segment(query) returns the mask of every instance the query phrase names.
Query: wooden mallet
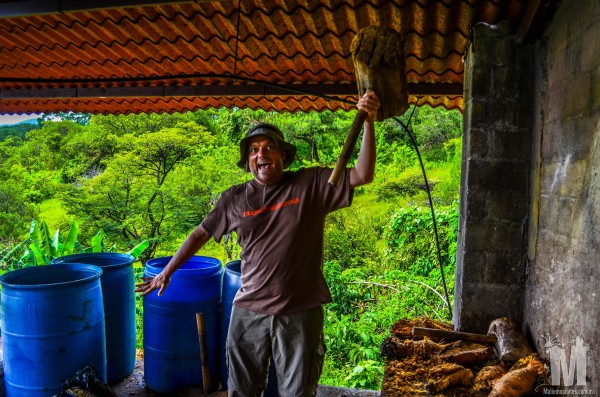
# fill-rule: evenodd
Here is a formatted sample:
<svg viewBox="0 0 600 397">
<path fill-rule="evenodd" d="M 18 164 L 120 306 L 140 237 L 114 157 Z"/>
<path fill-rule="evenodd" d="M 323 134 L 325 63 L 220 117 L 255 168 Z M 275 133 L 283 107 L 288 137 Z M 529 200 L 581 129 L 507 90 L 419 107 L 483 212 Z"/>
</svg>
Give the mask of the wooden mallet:
<svg viewBox="0 0 600 397">
<path fill-rule="evenodd" d="M 408 107 L 408 97 L 405 72 L 404 41 L 400 33 L 391 28 L 385 27 L 370 26 L 360 30 L 351 45 L 351 50 L 358 87 L 359 96 L 363 95 L 367 89 L 373 90 L 379 97 L 381 104 L 375 119 L 379 121 L 392 117 L 402 115 Z M 359 110 L 351 127 L 340 155 L 328 182 L 332 185 L 337 187 L 351 156 L 363 125 L 368 113 Z"/>
</svg>

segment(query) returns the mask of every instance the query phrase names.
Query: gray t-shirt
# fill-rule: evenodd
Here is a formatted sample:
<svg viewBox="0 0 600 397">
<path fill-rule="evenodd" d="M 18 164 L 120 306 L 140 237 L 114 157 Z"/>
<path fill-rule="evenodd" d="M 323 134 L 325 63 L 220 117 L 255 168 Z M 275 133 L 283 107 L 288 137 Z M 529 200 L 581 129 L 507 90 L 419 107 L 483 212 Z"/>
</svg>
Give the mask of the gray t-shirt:
<svg viewBox="0 0 600 397">
<path fill-rule="evenodd" d="M 265 187 L 254 180 L 233 187 L 224 192 L 214 208 L 202 223 L 202 227 L 219 242 L 224 234 L 235 231 L 242 249 L 241 260 L 242 286 L 235 299 L 234 304 L 256 312 L 271 314 L 288 314 L 311 309 L 332 300 L 322 272 L 324 226 L 327 213 L 351 205 L 353 191 L 349 184 L 349 172 L 345 173 L 344 179 L 336 189 L 327 183 L 332 170 L 324 168 L 309 168 L 293 172 L 285 172 L 283 178 L 276 183 Z"/>
</svg>

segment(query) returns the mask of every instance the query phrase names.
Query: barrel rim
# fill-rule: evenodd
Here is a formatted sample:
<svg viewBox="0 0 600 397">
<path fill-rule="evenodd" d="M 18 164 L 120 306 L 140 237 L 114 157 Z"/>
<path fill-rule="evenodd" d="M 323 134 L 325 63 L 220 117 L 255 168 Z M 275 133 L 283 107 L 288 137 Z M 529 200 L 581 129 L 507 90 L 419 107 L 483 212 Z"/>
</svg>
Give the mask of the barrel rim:
<svg viewBox="0 0 600 397">
<path fill-rule="evenodd" d="M 59 257 L 52 260 L 51 264 L 84 263 L 85 258 L 94 257 L 98 258 L 105 257 L 123 257 L 123 261 L 118 263 L 113 263 L 105 265 L 95 264 L 90 264 L 102 268 L 114 268 L 119 267 L 128 266 L 134 263 L 136 259 L 133 255 L 124 253 L 100 252 L 95 253 L 84 253 L 72 254 Z M 82 260 L 82 262 L 77 262 L 78 258 Z M 73 259 L 73 261 L 68 261 L 64 261 L 69 259 Z"/>
<path fill-rule="evenodd" d="M 241 260 L 234 260 L 227 262 L 225 265 L 226 272 L 235 273 L 233 274 L 237 275 L 241 276 Z M 239 271 L 232 268 L 232 265 L 236 265 L 235 266 L 240 268 L 240 270 Z"/>
<path fill-rule="evenodd" d="M 202 270 L 206 271 L 210 275 L 219 274 L 217 273 L 223 272 L 222 262 L 218 258 L 206 256 L 194 255 L 183 264 L 190 263 L 188 262 L 201 261 L 204 263 L 208 263 L 210 266 L 203 268 L 195 268 L 190 269 L 181 267 L 176 272 L 180 274 L 193 273 L 197 273 Z M 168 263 L 173 256 L 164 256 L 162 257 L 158 257 L 147 261 L 145 265 L 145 272 L 151 275 L 158 275 Z"/>
<path fill-rule="evenodd" d="M 16 289 L 34 289 L 81 284 L 100 278 L 103 272 L 102 268 L 98 266 L 82 263 L 64 263 L 59 266 L 52 266 L 46 265 L 31 267 L 27 267 L 10 271 L 0 276 L 0 284 L 3 288 Z M 65 269 L 66 266 L 72 270 L 89 271 L 91 275 L 74 280 L 48 283 L 28 284 L 20 284 L 14 281 L 15 276 L 16 277 L 22 276 L 27 273 L 41 273 L 42 276 L 44 272 L 57 272 Z"/>
</svg>

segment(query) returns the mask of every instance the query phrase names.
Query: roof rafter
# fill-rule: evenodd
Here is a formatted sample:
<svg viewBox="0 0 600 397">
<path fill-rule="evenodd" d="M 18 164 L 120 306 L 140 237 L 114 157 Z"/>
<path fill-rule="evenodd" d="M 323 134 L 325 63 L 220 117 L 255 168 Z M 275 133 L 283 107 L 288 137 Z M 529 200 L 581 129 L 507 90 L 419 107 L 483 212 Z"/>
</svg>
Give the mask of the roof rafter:
<svg viewBox="0 0 600 397">
<path fill-rule="evenodd" d="M 175 97 L 208 96 L 220 97 L 225 96 L 281 96 L 298 94 L 318 96 L 357 95 L 357 88 L 355 84 L 290 84 L 268 85 L 255 84 L 251 85 L 231 85 L 163 86 L 127 87 L 72 87 L 40 88 L 0 89 L 0 99 L 50 99 L 124 97 Z M 428 84 L 408 83 L 407 87 L 410 95 L 417 96 L 423 95 L 446 96 L 463 96 L 462 83 L 450 83 Z"/>
</svg>

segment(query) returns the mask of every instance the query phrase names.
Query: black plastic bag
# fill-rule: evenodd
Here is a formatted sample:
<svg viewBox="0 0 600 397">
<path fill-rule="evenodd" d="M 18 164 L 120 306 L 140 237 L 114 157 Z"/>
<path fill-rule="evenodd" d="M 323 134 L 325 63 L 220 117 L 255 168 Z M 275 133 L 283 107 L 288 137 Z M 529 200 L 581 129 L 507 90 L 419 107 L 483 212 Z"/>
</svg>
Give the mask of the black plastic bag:
<svg viewBox="0 0 600 397">
<path fill-rule="evenodd" d="M 97 369 L 91 364 L 89 364 L 74 373 L 74 374 L 63 380 L 62 385 L 63 391 L 57 397 L 117 397 L 116 393 L 103 381 Z"/>
</svg>

